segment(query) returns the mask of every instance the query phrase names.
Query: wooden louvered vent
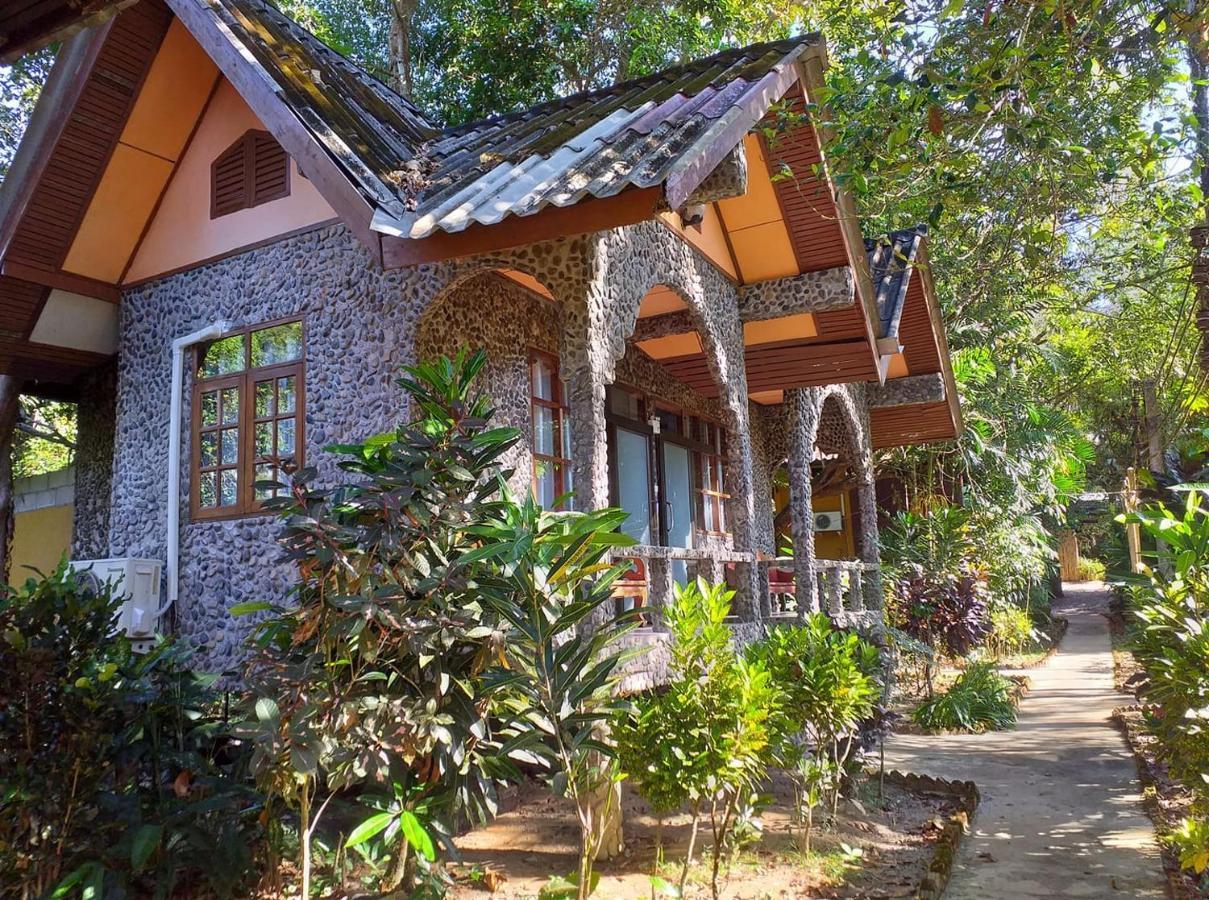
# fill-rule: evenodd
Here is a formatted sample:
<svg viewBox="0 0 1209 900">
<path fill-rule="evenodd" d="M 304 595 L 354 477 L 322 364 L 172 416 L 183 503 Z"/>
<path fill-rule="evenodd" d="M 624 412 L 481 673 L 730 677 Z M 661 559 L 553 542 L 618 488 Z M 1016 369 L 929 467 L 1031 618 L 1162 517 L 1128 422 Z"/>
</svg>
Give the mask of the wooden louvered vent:
<svg viewBox="0 0 1209 900">
<path fill-rule="evenodd" d="M 290 195 L 289 158 L 285 151 L 268 132 L 251 129 L 214 160 L 211 173 L 211 219 L 252 207 Z"/>
</svg>

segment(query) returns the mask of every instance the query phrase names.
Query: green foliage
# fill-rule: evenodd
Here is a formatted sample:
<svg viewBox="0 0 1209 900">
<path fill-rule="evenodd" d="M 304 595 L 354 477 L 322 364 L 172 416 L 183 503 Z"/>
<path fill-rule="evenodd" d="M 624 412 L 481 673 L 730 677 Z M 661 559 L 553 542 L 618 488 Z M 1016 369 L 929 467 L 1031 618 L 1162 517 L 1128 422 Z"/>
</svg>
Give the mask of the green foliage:
<svg viewBox="0 0 1209 900">
<path fill-rule="evenodd" d="M 815 612 L 798 625 L 777 628 L 749 647 L 747 657 L 769 670 L 782 701 L 772 721 L 780 745 L 778 756 L 789 763 L 788 769 L 795 780 L 801 822 L 805 826 L 802 842 L 804 852 L 808 853 L 814 808 L 825 801 L 834 814 L 847 764 L 857 748 L 857 729 L 860 722 L 872 715 L 882 690 L 877 677 L 881 661 L 878 648 L 851 632 L 837 630 L 825 614 Z"/>
<path fill-rule="evenodd" d="M 614 746 L 605 739 L 607 725 L 626 707 L 616 690 L 624 657 L 618 643 L 638 622 L 633 614 L 613 614 L 612 584 L 628 565 L 609 563 L 610 550 L 633 542 L 618 531 L 627 514 L 616 509 L 579 513 L 545 512 L 530 498 L 522 505 L 503 506 L 494 522 L 472 528 L 499 572 L 481 583 L 483 604 L 508 626 L 500 663 L 487 679 L 492 691 L 506 698 L 503 707 L 511 738 L 505 748 L 510 756 L 539 764 L 553 792 L 574 802 L 581 831 L 579 868 L 574 883 L 584 898 L 594 883 L 592 867 L 610 817 L 621 813 L 612 807 L 617 766 Z"/>
<path fill-rule="evenodd" d="M 81 888 L 95 896 L 211 894 L 224 897 L 245 896 L 260 838 L 257 795 L 246 786 L 246 759 L 224 737 L 212 678 L 189 671 L 187 655 L 165 641 L 144 655 L 134 655 L 124 634 L 113 630 L 121 602 L 109 584 L 97 592 L 83 585 L 62 564 L 46 578 L 31 578 L 20 587 L 0 588 L 0 670 L 6 674 L 0 689 L 0 883 L 30 895 Z"/>
<path fill-rule="evenodd" d="M 1209 867 L 1209 820 L 1186 817 L 1176 830 L 1166 835 L 1165 839 L 1176 849 L 1181 866 L 1198 874 L 1204 873 Z"/>
<path fill-rule="evenodd" d="M 515 773 L 497 733 L 503 682 L 486 677 L 508 641 L 509 624 L 500 614 L 500 588 L 486 561 L 498 551 L 481 536 L 504 512 L 498 461 L 517 439 L 514 431 L 489 427 L 491 408 L 473 385 L 486 360 L 481 352 L 409 367 L 399 382 L 411 399 L 413 422 L 360 445 L 332 448 L 345 455 L 340 465 L 357 480 L 324 491 L 312 486 L 313 470 L 299 472 L 289 495 L 270 502 L 286 518 L 281 544 L 300 572 L 295 606 L 275 609 L 257 628 L 260 657 L 253 668 L 252 695 L 242 733 L 255 742 L 254 768 L 264 788 L 300 810 L 305 881 L 309 878 L 310 839 L 327 801 L 313 814 L 318 794 L 384 786 L 388 795 L 370 808 L 394 804 L 396 824 L 380 833 L 395 842 L 395 865 L 387 882 L 412 881 L 428 862 L 405 834 L 403 810 L 417 817 L 445 843 L 458 814 L 479 820 L 494 810 L 496 784 Z"/>
<path fill-rule="evenodd" d="M 1200 490 L 1187 490 L 1185 506 L 1178 514 L 1163 505 L 1149 506 L 1123 520 L 1139 524 L 1144 531 L 1165 544 L 1164 564 L 1144 571 L 1145 579 L 1134 583 L 1129 594 L 1134 623 L 1131 633 L 1131 649 L 1148 676 L 1141 693 L 1150 705 L 1148 725 L 1159 738 L 1169 759 L 1171 771 L 1199 794 L 1202 808 L 1209 800 L 1206 778 L 1209 774 L 1209 516 Z"/>
<path fill-rule="evenodd" d="M 1004 730 L 1015 726 L 1016 713 L 1012 698 L 1012 686 L 1010 681 L 1001 675 L 989 663 L 975 663 L 968 667 L 947 691 L 923 702 L 913 713 L 914 721 L 926 729 L 934 731 L 958 731 L 981 732 L 988 730 Z"/>
<path fill-rule="evenodd" d="M 778 685 L 764 663 L 737 654 L 726 621 L 734 592 L 699 581 L 677 589 L 674 601 L 666 612 L 671 660 L 669 681 L 662 692 L 637 700 L 631 713 L 619 721 L 614 730 L 623 769 L 637 791 L 658 811 L 667 811 L 688 804 L 692 817 L 692 835 L 679 880 L 681 893 L 694 850 L 699 824 L 706 815 L 713 836 L 711 888 L 716 898 L 721 859 L 732 851 L 754 812 L 755 793 L 769 766 L 778 760 L 781 741 L 778 730 L 781 703 Z"/>
<path fill-rule="evenodd" d="M 1035 641 L 1035 632 L 1032 620 L 1027 611 L 1014 604 L 993 604 L 989 614 L 991 629 L 987 639 L 988 650 L 994 655 L 1001 658 L 1025 651 Z"/>
<path fill-rule="evenodd" d="M 1104 563 L 1099 560 L 1085 557 L 1080 557 L 1078 563 L 1078 576 L 1080 581 L 1103 581 L 1106 574 L 1106 569 Z"/>
</svg>

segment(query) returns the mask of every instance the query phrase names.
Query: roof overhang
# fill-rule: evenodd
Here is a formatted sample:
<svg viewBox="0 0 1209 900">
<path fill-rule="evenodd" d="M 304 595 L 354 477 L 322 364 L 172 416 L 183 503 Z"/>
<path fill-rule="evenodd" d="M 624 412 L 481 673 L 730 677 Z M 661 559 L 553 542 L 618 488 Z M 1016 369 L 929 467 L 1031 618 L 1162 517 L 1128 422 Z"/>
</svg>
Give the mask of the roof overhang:
<svg viewBox="0 0 1209 900">
<path fill-rule="evenodd" d="M 108 21 L 122 9 L 132 5 L 138 0 L 10 0 L 0 6 L 0 65 L 12 64 L 20 57 L 57 41 L 65 40 L 87 29 L 96 27 Z"/>
</svg>

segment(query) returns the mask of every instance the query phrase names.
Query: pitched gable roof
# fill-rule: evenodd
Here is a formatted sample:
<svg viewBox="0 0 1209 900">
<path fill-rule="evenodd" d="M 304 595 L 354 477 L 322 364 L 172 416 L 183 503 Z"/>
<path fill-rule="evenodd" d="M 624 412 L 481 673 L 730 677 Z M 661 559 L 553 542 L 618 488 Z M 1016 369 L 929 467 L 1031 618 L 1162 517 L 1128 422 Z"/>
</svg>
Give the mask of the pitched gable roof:
<svg viewBox="0 0 1209 900">
<path fill-rule="evenodd" d="M 298 155 L 274 124 L 301 127 L 309 140 L 322 149 L 373 212 L 373 230 L 418 239 L 438 231 L 459 232 L 474 223 L 494 224 L 511 215 L 526 216 L 549 206 L 567 206 L 587 197 L 612 197 L 626 189 L 663 185 L 669 207 L 679 206 L 797 78 L 795 63 L 811 48 L 822 53 L 822 39 L 813 35 L 730 51 L 611 88 L 578 94 L 520 112 L 444 130 L 428 120 L 414 104 L 390 90 L 263 0 L 167 0 L 239 88 L 267 87 L 294 121 L 270 115 L 250 97 L 249 102 L 283 144 Z M 241 84 L 229 69 L 232 62 L 253 71 L 260 85 Z"/>
</svg>

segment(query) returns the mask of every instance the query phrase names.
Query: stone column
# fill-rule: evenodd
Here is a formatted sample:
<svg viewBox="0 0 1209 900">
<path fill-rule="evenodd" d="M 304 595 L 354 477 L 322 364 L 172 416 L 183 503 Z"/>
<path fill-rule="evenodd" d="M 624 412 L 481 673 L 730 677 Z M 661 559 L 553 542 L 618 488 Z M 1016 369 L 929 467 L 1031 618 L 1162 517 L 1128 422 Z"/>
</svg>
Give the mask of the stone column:
<svg viewBox="0 0 1209 900">
<path fill-rule="evenodd" d="M 789 421 L 789 446 L 788 463 L 794 562 L 795 593 L 800 616 L 806 611 L 815 612 L 819 611 L 819 601 L 816 585 L 816 576 L 810 463 L 812 459 L 819 412 L 810 389 L 798 388 L 786 392 Z"/>
<path fill-rule="evenodd" d="M 860 512 L 861 530 L 859 537 L 859 558 L 864 563 L 880 567 L 880 542 L 878 524 L 878 513 L 874 474 L 871 465 L 867 459 L 862 462 L 859 484 L 857 488 L 857 501 Z M 883 591 L 880 572 L 880 568 L 875 568 L 865 573 L 862 584 L 866 609 L 874 613 L 880 620 L 883 604 Z"/>
<path fill-rule="evenodd" d="M 117 365 L 111 362 L 84 376 L 80 382 L 77 415 L 77 447 L 75 455 L 75 475 L 73 523 L 71 553 L 72 559 L 93 559 L 109 557 L 110 551 L 109 533 L 116 415 Z"/>
</svg>

